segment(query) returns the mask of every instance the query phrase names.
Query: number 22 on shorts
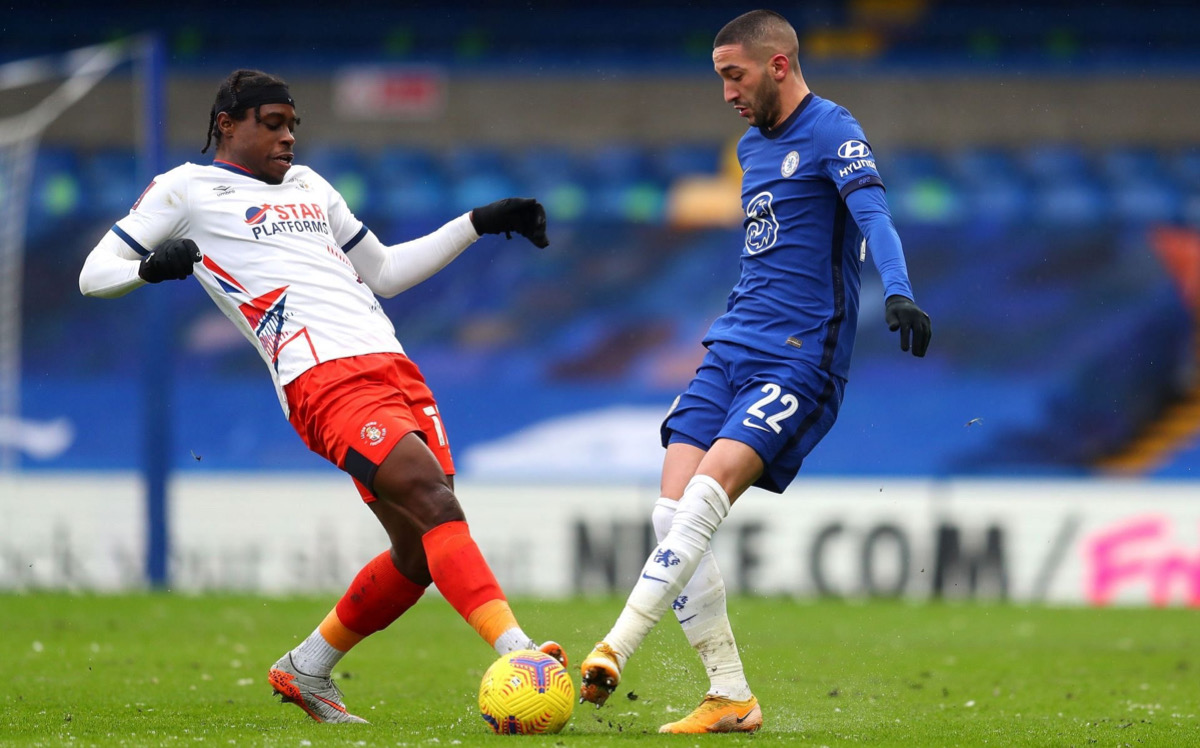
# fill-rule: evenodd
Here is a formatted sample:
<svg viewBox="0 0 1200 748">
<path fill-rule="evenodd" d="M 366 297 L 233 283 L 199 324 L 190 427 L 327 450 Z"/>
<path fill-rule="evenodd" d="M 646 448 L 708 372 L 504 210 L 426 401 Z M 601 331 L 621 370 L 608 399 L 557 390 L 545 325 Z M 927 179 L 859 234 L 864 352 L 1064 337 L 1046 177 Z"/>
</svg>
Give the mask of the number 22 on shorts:
<svg viewBox="0 0 1200 748">
<path fill-rule="evenodd" d="M 761 390 L 766 396 L 757 401 L 746 410 L 750 416 L 761 420 L 777 434 L 782 432 L 780 422 L 791 416 L 798 410 L 799 404 L 797 398 L 791 394 L 784 394 L 780 385 L 769 383 L 762 386 Z M 784 406 L 782 410 L 768 417 L 762 409 L 777 400 Z M 744 426 L 766 431 L 765 428 L 747 417 L 742 422 Z"/>
</svg>

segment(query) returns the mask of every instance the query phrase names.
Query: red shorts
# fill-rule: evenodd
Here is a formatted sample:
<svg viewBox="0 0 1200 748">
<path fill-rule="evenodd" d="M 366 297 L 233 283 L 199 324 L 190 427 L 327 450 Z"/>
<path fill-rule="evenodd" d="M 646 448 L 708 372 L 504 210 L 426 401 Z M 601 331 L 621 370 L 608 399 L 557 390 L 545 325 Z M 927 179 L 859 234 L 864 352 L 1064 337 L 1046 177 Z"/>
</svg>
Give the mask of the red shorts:
<svg viewBox="0 0 1200 748">
<path fill-rule="evenodd" d="M 365 502 L 376 500 L 370 488 L 378 467 L 402 437 L 415 432 L 424 440 L 448 476 L 455 473 L 448 440 L 433 396 L 416 365 L 403 354 L 379 353 L 332 360 L 314 366 L 283 387 L 290 409 L 290 422 L 308 447 L 351 475 Z"/>
</svg>

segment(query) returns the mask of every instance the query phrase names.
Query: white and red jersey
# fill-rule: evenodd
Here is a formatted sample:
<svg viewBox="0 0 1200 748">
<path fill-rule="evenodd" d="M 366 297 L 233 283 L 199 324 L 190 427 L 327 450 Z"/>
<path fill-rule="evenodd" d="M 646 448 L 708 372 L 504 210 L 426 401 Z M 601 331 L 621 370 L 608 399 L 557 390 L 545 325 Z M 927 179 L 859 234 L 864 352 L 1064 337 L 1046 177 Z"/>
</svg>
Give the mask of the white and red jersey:
<svg viewBox="0 0 1200 748">
<path fill-rule="evenodd" d="M 193 239 L 205 257 L 193 273 L 217 305 L 255 346 L 270 370 L 284 410 L 288 410 L 282 387 L 319 362 L 364 354 L 403 351 L 390 320 L 345 254 L 367 235 L 367 228 L 354 216 L 339 193 L 319 175 L 305 166 L 291 166 L 282 184 L 265 183 L 233 165 L 219 162 L 213 165 L 184 164 L 155 178 L 127 215 L 115 224 L 112 231 L 141 256 L 171 238 Z"/>
</svg>

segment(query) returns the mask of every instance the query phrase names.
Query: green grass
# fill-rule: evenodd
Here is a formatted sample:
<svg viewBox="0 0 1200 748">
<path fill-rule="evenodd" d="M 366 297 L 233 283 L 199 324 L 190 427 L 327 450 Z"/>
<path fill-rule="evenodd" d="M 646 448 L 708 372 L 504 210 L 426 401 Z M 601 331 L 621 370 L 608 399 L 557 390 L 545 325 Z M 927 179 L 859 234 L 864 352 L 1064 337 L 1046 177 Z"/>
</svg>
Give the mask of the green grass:
<svg viewBox="0 0 1200 748">
<path fill-rule="evenodd" d="M 630 663 L 617 693 L 601 711 L 581 704 L 562 735 L 534 738 L 493 737 L 475 710 L 476 688 L 493 655 L 442 599 L 426 599 L 388 630 L 360 644 L 337 668 L 351 709 L 373 724 L 332 726 L 311 723 L 297 708 L 273 703 L 264 675 L 270 664 L 316 625 L 335 599 L 157 595 L 87 596 L 33 594 L 0 596 L 0 663 L 10 682 L 0 700 L 0 745 L 367 746 L 498 745 L 498 741 L 522 740 L 544 745 L 710 745 L 1083 746 L 1200 746 L 1200 622 L 1195 611 L 1140 609 L 1056 609 L 977 605 L 854 604 L 766 599 L 731 600 L 735 628 L 755 693 L 763 704 L 764 728 L 757 736 L 688 737 L 656 735 L 656 728 L 694 706 L 707 683 L 675 622 L 661 623 Z M 577 663 L 609 626 L 621 606 L 618 600 L 565 601 L 515 600 L 514 607 L 531 635 L 561 640 Z"/>
</svg>

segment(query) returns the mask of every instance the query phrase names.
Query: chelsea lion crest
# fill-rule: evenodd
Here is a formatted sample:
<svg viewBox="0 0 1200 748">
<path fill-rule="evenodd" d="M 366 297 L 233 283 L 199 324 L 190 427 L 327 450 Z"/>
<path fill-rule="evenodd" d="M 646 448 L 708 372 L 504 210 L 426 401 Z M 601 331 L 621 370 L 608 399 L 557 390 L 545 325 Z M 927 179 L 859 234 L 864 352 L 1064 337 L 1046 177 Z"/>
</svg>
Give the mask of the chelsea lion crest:
<svg viewBox="0 0 1200 748">
<path fill-rule="evenodd" d="M 799 164 L 799 157 L 798 152 L 793 150 L 786 155 L 781 166 L 781 174 L 785 177 L 789 177 L 794 174 Z"/>
</svg>

